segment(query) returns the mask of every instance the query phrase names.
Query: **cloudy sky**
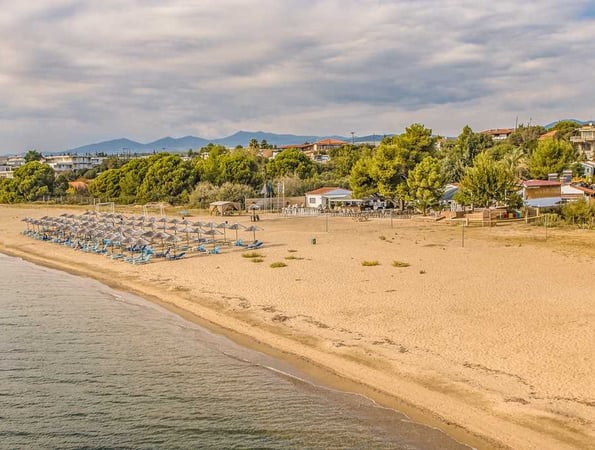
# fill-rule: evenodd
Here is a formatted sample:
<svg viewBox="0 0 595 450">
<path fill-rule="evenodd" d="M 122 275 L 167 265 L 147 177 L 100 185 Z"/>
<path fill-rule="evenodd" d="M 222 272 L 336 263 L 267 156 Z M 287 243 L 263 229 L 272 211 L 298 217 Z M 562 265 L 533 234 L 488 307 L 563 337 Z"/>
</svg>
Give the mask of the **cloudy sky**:
<svg viewBox="0 0 595 450">
<path fill-rule="evenodd" d="M 12 153 L 34 148 L 43 151 L 59 150 L 124 136 L 144 143 L 165 136 L 193 135 L 209 138 L 222 137 L 240 130 L 258 130 L 299 134 L 340 135 L 400 132 L 410 123 L 421 122 L 438 134 L 457 135 L 466 123 L 476 130 L 514 126 L 515 122 L 544 124 L 560 118 L 594 119 L 595 115 L 595 58 L 595 0 L 489 0 L 167 0 L 106 0 L 98 1 L 42 0 L 31 1 L 0 0 L 0 153 Z"/>
</svg>

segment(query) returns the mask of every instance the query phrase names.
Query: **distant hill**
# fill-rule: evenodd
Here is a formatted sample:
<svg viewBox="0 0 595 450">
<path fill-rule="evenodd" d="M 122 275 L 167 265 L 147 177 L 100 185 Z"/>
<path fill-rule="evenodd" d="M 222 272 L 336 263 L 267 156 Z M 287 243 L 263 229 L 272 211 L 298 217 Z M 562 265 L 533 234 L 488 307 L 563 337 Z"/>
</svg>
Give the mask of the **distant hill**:
<svg viewBox="0 0 595 450">
<path fill-rule="evenodd" d="M 110 140 L 82 146 L 53 153 L 87 154 L 103 153 L 110 154 L 135 153 L 148 153 L 164 151 L 173 152 L 183 152 L 190 149 L 197 150 L 211 143 L 222 145 L 226 147 L 235 147 L 239 145 L 247 147 L 251 139 L 256 139 L 259 143 L 265 139 L 270 145 L 283 146 L 308 142 L 315 142 L 322 139 L 329 138 L 351 142 L 352 138 L 343 136 L 325 136 L 281 134 L 259 131 L 255 132 L 239 131 L 229 136 L 211 140 L 193 136 L 187 136 L 179 138 L 166 137 L 144 144 L 125 138 Z M 353 140 L 357 143 L 364 142 L 380 142 L 384 134 L 363 136 L 355 136 Z"/>
<path fill-rule="evenodd" d="M 591 120 L 583 121 L 575 119 L 561 119 L 556 121 L 555 121 L 548 124 L 543 127 L 547 130 L 548 130 L 554 127 L 557 123 L 562 122 L 568 121 L 570 122 L 574 122 L 582 126 L 582 125 L 586 125 L 590 123 L 595 123 L 595 121 Z"/>
</svg>

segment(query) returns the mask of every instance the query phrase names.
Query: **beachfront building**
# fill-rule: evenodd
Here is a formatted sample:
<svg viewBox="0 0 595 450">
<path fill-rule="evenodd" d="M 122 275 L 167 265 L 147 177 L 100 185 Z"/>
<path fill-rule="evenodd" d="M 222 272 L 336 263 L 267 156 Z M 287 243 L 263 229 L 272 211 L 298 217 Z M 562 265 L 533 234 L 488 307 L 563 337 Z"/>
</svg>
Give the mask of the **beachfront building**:
<svg viewBox="0 0 595 450">
<path fill-rule="evenodd" d="M 586 156 L 587 160 L 593 160 L 595 157 L 595 127 L 593 123 L 589 123 L 589 124 L 578 129 L 579 136 L 571 136 L 570 139 L 571 143 L 582 153 Z"/>
<path fill-rule="evenodd" d="M 311 208 L 326 209 L 330 208 L 332 200 L 334 200 L 351 198 L 352 191 L 337 187 L 324 187 L 305 193 L 306 200 L 305 203 L 306 207 Z"/>
<path fill-rule="evenodd" d="M 486 130 L 480 132 L 481 134 L 485 134 L 491 136 L 494 141 L 501 141 L 505 140 L 514 132 L 514 128 L 500 128 L 496 129 L 492 129 Z"/>
</svg>

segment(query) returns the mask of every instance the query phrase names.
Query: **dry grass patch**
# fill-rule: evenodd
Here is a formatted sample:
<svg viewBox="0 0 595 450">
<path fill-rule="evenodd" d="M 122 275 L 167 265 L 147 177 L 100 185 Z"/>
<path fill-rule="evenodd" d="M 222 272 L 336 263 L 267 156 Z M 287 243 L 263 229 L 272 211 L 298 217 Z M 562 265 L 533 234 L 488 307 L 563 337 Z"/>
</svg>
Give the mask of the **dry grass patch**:
<svg viewBox="0 0 595 450">
<path fill-rule="evenodd" d="M 288 252 L 293 253 L 297 252 L 297 250 L 295 249 L 288 249 Z"/>
<path fill-rule="evenodd" d="M 299 257 L 291 255 L 289 256 L 284 257 L 285 260 L 301 260 L 305 259 L 303 257 Z"/>
<path fill-rule="evenodd" d="M 275 262 L 269 265 L 271 266 L 269 267 L 274 268 L 278 268 L 285 267 L 288 265 L 283 262 Z"/>
<path fill-rule="evenodd" d="M 400 268 L 405 267 L 409 267 L 410 265 L 409 263 L 398 261 L 397 262 L 396 260 L 392 262 L 392 266 L 394 267 L 398 267 Z"/>
<path fill-rule="evenodd" d="M 250 261 L 254 263 L 260 263 L 264 261 L 264 259 L 262 258 L 251 258 Z"/>
<path fill-rule="evenodd" d="M 368 267 L 371 266 L 377 266 L 381 264 L 378 261 L 374 260 L 375 261 L 364 261 L 361 263 L 363 267 L 364 266 Z"/>
<path fill-rule="evenodd" d="M 264 255 L 261 254 L 257 252 L 248 252 L 242 254 L 242 257 L 247 258 L 263 258 Z"/>
</svg>

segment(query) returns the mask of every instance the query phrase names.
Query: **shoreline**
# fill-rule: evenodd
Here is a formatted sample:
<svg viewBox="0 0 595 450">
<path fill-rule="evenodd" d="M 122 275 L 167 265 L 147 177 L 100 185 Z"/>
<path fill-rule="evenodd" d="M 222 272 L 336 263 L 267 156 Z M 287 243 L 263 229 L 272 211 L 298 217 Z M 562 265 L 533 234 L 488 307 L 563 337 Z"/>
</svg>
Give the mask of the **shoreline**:
<svg viewBox="0 0 595 450">
<path fill-rule="evenodd" d="M 341 376 L 330 368 L 320 364 L 301 355 L 284 351 L 253 337 L 205 318 L 180 307 L 159 297 L 125 283 L 115 282 L 110 278 L 96 275 L 84 270 L 80 270 L 31 254 L 13 250 L 0 244 L 0 253 L 38 265 L 84 278 L 90 278 L 103 284 L 114 290 L 131 294 L 153 303 L 176 315 L 209 331 L 222 336 L 245 348 L 259 352 L 276 359 L 284 361 L 308 378 L 302 377 L 270 367 L 266 368 L 287 376 L 325 388 L 355 395 L 360 395 L 377 406 L 403 415 L 415 422 L 441 431 L 454 440 L 473 449 L 494 448 L 509 448 L 484 436 L 475 436 L 462 427 L 436 417 L 428 411 L 424 411 L 413 404 L 360 382 Z"/>
<path fill-rule="evenodd" d="M 18 234 L 22 228 L 20 221 L 16 234 L 0 241 L 0 252 L 77 275 L 95 279 L 115 289 L 133 293 L 207 329 L 222 335 L 243 346 L 288 362 L 318 383 L 343 391 L 361 394 L 382 406 L 401 412 L 417 422 L 442 430 L 459 442 L 478 448 L 518 448 L 521 442 L 526 442 L 525 448 L 538 448 L 541 442 L 563 444 L 560 448 L 580 448 L 581 436 L 575 441 L 564 435 L 554 441 L 541 430 L 518 422 L 499 419 L 494 435 L 467 427 L 466 422 L 457 417 L 443 414 L 457 407 L 463 411 L 463 418 L 469 413 L 471 427 L 486 414 L 482 412 L 483 404 L 472 397 L 468 399 L 465 390 L 453 391 L 453 386 L 428 386 L 425 372 L 419 378 L 389 369 L 381 356 L 363 357 L 359 354 L 339 354 L 327 348 L 325 339 L 314 336 L 311 329 L 283 329 L 283 322 L 267 321 L 257 315 L 245 315 L 233 308 L 225 309 L 205 291 L 197 297 L 189 287 L 192 282 L 181 277 L 165 290 L 159 274 L 154 278 L 147 277 L 144 268 L 130 268 L 122 263 L 102 260 L 100 256 L 58 250 L 55 245 L 34 241 Z M 214 296 L 233 298 L 237 293 L 223 287 Z M 434 404 L 451 402 L 441 411 L 419 400 L 432 400 Z M 317 313 L 311 320 L 325 319 L 324 314 Z M 23 215 L 23 209 L 12 208 L 11 212 Z M 220 269 L 208 266 L 209 275 Z M 223 261 L 220 255 L 209 261 Z M 299 248 L 305 253 L 313 248 Z M 276 237 L 271 237 L 270 242 L 277 243 Z M 286 290 L 281 290 L 276 295 L 284 295 Z M 235 258 L 235 265 L 243 263 Z M 178 262 L 166 263 L 174 267 Z M 187 265 L 193 264 L 189 257 Z M 433 398 L 426 398 L 429 392 Z"/>
</svg>

